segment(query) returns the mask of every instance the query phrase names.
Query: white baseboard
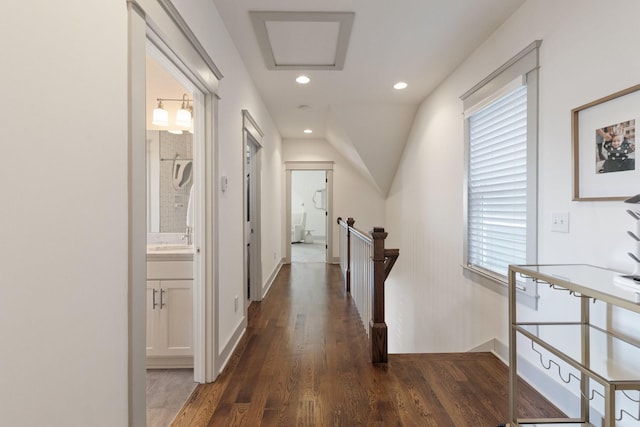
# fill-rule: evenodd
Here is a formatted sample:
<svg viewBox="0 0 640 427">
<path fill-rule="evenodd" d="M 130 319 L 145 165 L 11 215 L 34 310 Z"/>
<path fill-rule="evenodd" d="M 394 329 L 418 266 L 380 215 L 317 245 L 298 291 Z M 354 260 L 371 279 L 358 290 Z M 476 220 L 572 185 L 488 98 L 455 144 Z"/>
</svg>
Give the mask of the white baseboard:
<svg viewBox="0 0 640 427">
<path fill-rule="evenodd" d="M 282 267 L 284 261 L 284 257 L 275 267 L 264 286 L 263 285 L 262 298 L 263 298 L 267 295 L 270 289 Z"/>
<path fill-rule="evenodd" d="M 467 351 L 470 352 L 490 352 L 495 354 L 496 339 L 492 339 L 480 345 L 469 350 Z M 499 355 L 495 355 L 502 359 Z"/>
<path fill-rule="evenodd" d="M 227 343 L 223 349 L 221 350 L 216 358 L 216 360 L 221 362 L 217 363 L 217 367 L 215 371 L 216 376 L 220 374 L 228 362 L 243 336 L 246 331 L 247 325 L 247 320 L 246 315 L 237 326 L 234 332 L 231 337 L 227 341 Z"/>
<path fill-rule="evenodd" d="M 247 319 L 246 315 L 237 326 L 234 332 L 227 342 L 224 348 L 220 351 L 216 360 L 221 361 L 220 363 L 217 363 L 216 375 L 220 374 L 230 359 L 233 353 L 236 349 L 240 341 L 243 337 L 247 327 Z M 286 258 L 282 258 L 281 260 L 271 273 L 269 279 L 263 287 L 263 298 L 268 293 L 278 274 Z"/>
<path fill-rule="evenodd" d="M 194 368 L 194 360 L 193 356 L 147 356 L 146 361 L 146 369 L 167 369 L 190 368 Z"/>
</svg>

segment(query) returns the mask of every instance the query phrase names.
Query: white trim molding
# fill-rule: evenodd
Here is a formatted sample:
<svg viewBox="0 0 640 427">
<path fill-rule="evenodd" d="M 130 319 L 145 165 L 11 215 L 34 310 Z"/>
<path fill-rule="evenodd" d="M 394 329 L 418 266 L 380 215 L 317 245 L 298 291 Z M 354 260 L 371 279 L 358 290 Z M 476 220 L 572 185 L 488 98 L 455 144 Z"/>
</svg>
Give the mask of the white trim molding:
<svg viewBox="0 0 640 427">
<path fill-rule="evenodd" d="M 318 162 L 314 161 L 285 161 L 285 169 L 288 170 L 333 170 L 334 165 L 333 161 Z"/>
<path fill-rule="evenodd" d="M 292 12 L 270 11 L 249 11 L 258 43 L 264 59 L 266 67 L 270 70 L 292 70 L 296 69 L 319 70 L 343 70 L 355 14 L 354 12 Z M 328 63 L 277 63 L 272 44 L 267 27 L 267 22 L 281 23 L 285 22 L 302 23 L 312 23 L 325 22 L 338 24 L 337 40 L 334 59 Z"/>
</svg>

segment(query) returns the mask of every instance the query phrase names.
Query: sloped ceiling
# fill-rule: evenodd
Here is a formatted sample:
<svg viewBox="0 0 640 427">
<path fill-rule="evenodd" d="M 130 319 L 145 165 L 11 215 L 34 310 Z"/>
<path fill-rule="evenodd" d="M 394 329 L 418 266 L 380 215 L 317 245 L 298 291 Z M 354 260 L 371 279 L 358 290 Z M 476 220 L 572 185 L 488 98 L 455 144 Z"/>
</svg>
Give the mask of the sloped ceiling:
<svg viewBox="0 0 640 427">
<path fill-rule="evenodd" d="M 455 68 L 525 1 L 523 0 L 344 0 L 213 0 L 283 138 L 287 139 L 324 138 L 333 145 L 386 196 L 394 176 L 418 106 Z M 336 26 L 329 21 L 273 19 L 265 25 L 266 36 L 255 30 L 251 17 L 251 12 L 353 12 L 353 22 L 345 47 L 332 48 L 340 37 Z M 276 62 L 281 61 L 282 67 L 275 67 L 266 60 L 260 45 L 269 44 Z M 332 57 L 345 48 L 344 64 L 340 67 L 331 67 Z M 301 73 L 311 78 L 311 82 L 303 86 L 294 82 Z M 404 80 L 409 87 L 401 91 L 393 90 L 393 84 Z M 313 134 L 305 135 L 303 129 L 313 129 Z M 325 67 L 313 67 L 315 61 Z"/>
<path fill-rule="evenodd" d="M 381 194 L 386 195 L 389 190 L 415 115 L 416 108 L 411 105 L 367 104 L 363 105 L 332 105 L 329 110 L 326 131 L 327 140 L 342 153 L 352 149 L 356 154 Z M 393 123 L 393 126 L 378 126 L 377 123 Z M 341 138 L 333 138 L 333 134 L 342 134 Z"/>
</svg>

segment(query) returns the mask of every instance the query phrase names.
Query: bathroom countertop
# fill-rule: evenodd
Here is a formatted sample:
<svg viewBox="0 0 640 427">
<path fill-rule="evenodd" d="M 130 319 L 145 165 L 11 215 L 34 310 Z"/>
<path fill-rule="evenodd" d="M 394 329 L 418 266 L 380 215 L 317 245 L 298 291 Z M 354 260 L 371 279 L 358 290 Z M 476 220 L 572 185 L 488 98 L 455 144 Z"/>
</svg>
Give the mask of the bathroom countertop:
<svg viewBox="0 0 640 427">
<path fill-rule="evenodd" d="M 179 244 L 149 244 L 147 247 L 147 261 L 192 261 L 194 248 L 190 246 Z"/>
</svg>

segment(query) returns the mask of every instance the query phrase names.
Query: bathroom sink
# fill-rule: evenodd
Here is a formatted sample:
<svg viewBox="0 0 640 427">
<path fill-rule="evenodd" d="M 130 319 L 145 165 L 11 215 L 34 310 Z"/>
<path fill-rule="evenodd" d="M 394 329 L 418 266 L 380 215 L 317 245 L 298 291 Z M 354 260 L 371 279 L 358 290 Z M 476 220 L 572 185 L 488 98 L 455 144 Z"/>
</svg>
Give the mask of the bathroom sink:
<svg viewBox="0 0 640 427">
<path fill-rule="evenodd" d="M 184 244 L 148 244 L 147 247 L 147 253 L 193 253 L 193 246 L 188 245 Z"/>
</svg>

